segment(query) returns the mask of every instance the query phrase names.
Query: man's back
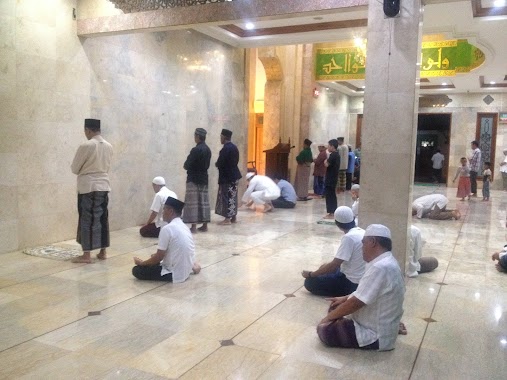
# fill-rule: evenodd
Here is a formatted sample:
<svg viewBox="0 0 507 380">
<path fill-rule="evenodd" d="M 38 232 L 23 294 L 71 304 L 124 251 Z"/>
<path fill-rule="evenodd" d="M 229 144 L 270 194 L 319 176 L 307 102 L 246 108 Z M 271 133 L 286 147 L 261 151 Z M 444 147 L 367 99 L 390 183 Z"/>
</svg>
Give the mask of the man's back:
<svg viewBox="0 0 507 380">
<path fill-rule="evenodd" d="M 341 244 L 334 258 L 345 260 L 341 265 L 340 269 L 351 282 L 358 284 L 365 271 L 365 263 L 363 258 L 362 249 L 363 246 L 362 241 L 365 231 L 358 227 L 354 227 L 345 234 L 341 240 Z"/>
<path fill-rule="evenodd" d="M 96 135 L 89 140 L 79 146 L 71 166 L 72 172 L 78 175 L 77 181 L 79 194 L 89 193 L 95 191 L 111 191 L 110 187 L 108 173 L 110 169 L 113 152 L 112 146 L 104 139 L 100 135 Z"/>
<path fill-rule="evenodd" d="M 440 169 L 443 167 L 443 163 L 445 158 L 444 155 L 439 152 L 437 152 L 432 156 L 433 168 L 436 169 Z"/>
<path fill-rule="evenodd" d="M 296 203 L 297 199 L 297 196 L 293 186 L 288 182 L 285 180 L 280 180 L 277 184 L 280 189 L 281 195 L 281 197 L 285 200 L 291 202 Z"/>
<path fill-rule="evenodd" d="M 195 261 L 195 246 L 192 234 L 189 229 L 180 218 L 175 218 L 168 224 L 161 229 L 158 245 L 158 249 L 167 251 L 161 263 L 163 269 L 161 274 L 164 275 L 164 268 L 167 273 L 172 272 L 173 282 L 177 283 L 185 281 L 192 271 L 192 267 Z"/>
</svg>

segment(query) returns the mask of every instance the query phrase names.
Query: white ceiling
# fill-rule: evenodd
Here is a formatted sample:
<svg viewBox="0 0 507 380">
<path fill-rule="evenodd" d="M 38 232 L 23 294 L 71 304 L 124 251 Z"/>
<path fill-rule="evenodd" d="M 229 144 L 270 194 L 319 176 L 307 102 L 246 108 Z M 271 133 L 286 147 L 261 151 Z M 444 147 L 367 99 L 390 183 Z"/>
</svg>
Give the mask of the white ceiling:
<svg viewBox="0 0 507 380">
<path fill-rule="evenodd" d="M 471 43 L 481 49 L 486 55 L 485 64 L 469 73 L 443 78 L 430 78 L 430 83 L 422 83 L 422 86 L 448 84 L 452 84 L 456 88 L 434 89 L 420 89 L 421 94 L 479 92 L 507 92 L 507 82 L 505 78 L 507 74 L 507 16 L 483 17 L 473 17 L 472 1 L 457 1 L 459 2 L 433 3 L 428 4 L 424 7 L 423 24 L 423 34 L 443 34 L 447 39 L 466 38 Z M 248 48 L 252 47 L 286 45 L 308 43 L 349 41 L 357 37 L 366 38 L 366 27 L 313 31 L 284 34 L 274 34 L 252 37 L 241 37 L 218 26 L 201 24 L 193 29 L 233 46 Z M 244 30 L 248 29 L 246 25 L 249 21 L 255 25 L 255 29 L 284 27 L 298 25 L 307 25 L 339 21 L 367 19 L 367 8 L 355 7 L 347 11 L 316 13 L 304 17 L 261 20 L 244 20 L 234 25 Z M 323 84 L 351 95 L 362 96 L 362 91 L 356 91 L 340 84 L 334 83 Z M 360 89 L 364 84 L 364 80 L 349 80 L 348 84 Z M 493 6 L 494 0 L 482 0 L 482 7 Z M 495 82 L 495 85 L 481 87 L 480 76 L 483 76 L 483 83 Z M 502 84 L 506 87 L 494 87 Z"/>
</svg>

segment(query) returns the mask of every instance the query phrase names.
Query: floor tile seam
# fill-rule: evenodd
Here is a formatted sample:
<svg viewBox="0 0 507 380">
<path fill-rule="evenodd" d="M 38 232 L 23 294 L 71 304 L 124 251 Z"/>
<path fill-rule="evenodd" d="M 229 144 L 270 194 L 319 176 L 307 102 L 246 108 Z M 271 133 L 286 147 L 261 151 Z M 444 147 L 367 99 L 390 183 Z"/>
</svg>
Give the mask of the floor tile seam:
<svg viewBox="0 0 507 380">
<path fill-rule="evenodd" d="M 444 283 L 449 269 L 450 263 L 454 256 L 456 247 L 456 244 L 460 234 L 462 232 L 466 217 L 468 216 L 469 208 L 464 217 L 460 219 L 460 226 L 459 231 L 454 243 L 452 252 L 450 256 L 441 282 Z M 418 347 L 412 366 L 408 379 L 410 380 L 412 378 L 418 358 L 430 324 L 429 322 L 426 322 L 426 326 Z M 433 305 L 429 318 L 432 318 L 441 292 L 444 285 L 440 285 L 436 296 Z"/>
<path fill-rule="evenodd" d="M 60 270 L 43 276 L 31 278 L 31 279 L 24 281 L 17 282 L 13 284 L 2 287 L 0 287 L 0 291 L 7 288 L 18 285 L 23 284 L 25 284 L 35 280 L 39 280 L 44 278 L 53 276 L 56 274 L 64 273 L 64 272 L 78 268 L 87 266 L 91 265 L 100 264 L 104 261 L 97 261 L 99 262 L 94 262 L 90 264 L 82 264 L 73 266 L 66 269 Z M 144 247 L 146 248 L 141 248 L 136 250 L 130 251 L 123 253 L 107 258 L 108 261 L 111 261 L 118 257 L 122 256 L 126 254 L 133 253 L 147 248 L 149 247 Z"/>
<path fill-rule="evenodd" d="M 12 349 L 29 342 L 51 333 L 55 331 L 68 326 L 72 324 L 80 321 L 84 319 L 90 317 L 87 315 L 83 317 L 82 317 L 51 330 L 21 342 L 15 344 L 7 348 L 0 350 L 0 355 L 4 352 Z M 68 351 L 68 354 L 70 354 L 74 352 L 74 351 L 63 348 L 49 344 L 50 343 L 42 343 L 62 350 Z"/>
</svg>

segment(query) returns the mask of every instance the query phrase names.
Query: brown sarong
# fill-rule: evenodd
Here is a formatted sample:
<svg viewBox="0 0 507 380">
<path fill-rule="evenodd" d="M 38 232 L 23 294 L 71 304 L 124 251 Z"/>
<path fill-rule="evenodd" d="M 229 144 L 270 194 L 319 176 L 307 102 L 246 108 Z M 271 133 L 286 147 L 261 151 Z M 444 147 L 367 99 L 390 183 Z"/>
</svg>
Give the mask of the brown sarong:
<svg viewBox="0 0 507 380">
<path fill-rule="evenodd" d="M 295 183 L 295 191 L 299 199 L 300 198 L 307 198 L 309 193 L 309 181 L 311 170 L 311 165 L 306 163 L 304 164 L 298 164 L 296 172 Z"/>
</svg>

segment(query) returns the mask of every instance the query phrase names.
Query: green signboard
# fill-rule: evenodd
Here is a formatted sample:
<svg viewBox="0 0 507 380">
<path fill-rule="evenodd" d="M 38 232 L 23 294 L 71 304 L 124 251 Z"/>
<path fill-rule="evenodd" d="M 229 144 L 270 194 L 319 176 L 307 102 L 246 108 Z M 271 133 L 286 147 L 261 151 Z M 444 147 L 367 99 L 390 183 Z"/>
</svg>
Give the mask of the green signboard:
<svg viewBox="0 0 507 380">
<path fill-rule="evenodd" d="M 425 42 L 422 45 L 420 73 L 420 77 L 442 77 L 453 76 L 459 73 L 466 73 L 478 67 L 484 62 L 485 58 L 484 54 L 481 50 L 467 42 L 467 40 L 462 39 L 460 40 L 452 40 Z M 324 81 L 327 80 L 341 80 L 364 79 L 365 75 L 365 64 L 366 59 L 361 49 L 354 47 L 346 47 L 344 48 L 317 48 L 315 60 L 316 80 Z"/>
</svg>

